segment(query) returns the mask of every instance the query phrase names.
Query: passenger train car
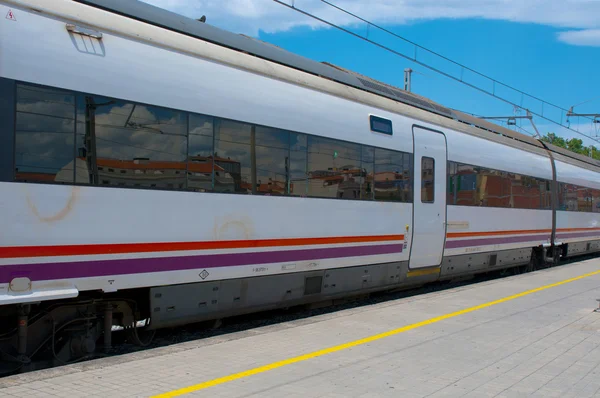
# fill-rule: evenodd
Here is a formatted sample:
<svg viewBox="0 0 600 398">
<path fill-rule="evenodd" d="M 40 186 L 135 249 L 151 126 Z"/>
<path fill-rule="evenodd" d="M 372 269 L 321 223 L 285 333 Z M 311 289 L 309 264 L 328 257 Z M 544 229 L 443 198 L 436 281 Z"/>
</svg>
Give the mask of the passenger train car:
<svg viewBox="0 0 600 398">
<path fill-rule="evenodd" d="M 492 270 L 546 262 L 600 250 L 600 164 L 334 65 L 311 61 L 255 39 L 224 31 L 136 1 L 106 0 L 0 0 L 0 173 L 0 352 L 4 363 L 25 363 L 50 344 L 55 358 L 64 361 L 89 355 L 101 337 L 109 347 L 112 326 L 130 327 L 146 318 L 146 331 L 266 309 L 296 305 L 462 277 Z"/>
</svg>

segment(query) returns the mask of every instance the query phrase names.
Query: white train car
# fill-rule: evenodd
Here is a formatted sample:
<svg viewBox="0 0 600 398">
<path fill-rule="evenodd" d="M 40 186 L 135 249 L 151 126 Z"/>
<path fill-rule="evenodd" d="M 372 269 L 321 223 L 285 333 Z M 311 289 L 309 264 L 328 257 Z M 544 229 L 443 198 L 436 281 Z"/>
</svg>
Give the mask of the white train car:
<svg viewBox="0 0 600 398">
<path fill-rule="evenodd" d="M 129 326 L 139 319 L 150 319 L 150 329 L 430 282 L 599 250 L 600 164 L 449 109 L 425 99 L 332 65 L 313 62 L 252 39 L 238 36 L 136 1 L 0 0 L 0 62 L 0 315 L 6 337 L 2 350 L 20 365 L 60 333 L 63 343 L 54 355 L 62 360 L 90 354 L 101 335 L 109 346 L 112 325 Z"/>
</svg>

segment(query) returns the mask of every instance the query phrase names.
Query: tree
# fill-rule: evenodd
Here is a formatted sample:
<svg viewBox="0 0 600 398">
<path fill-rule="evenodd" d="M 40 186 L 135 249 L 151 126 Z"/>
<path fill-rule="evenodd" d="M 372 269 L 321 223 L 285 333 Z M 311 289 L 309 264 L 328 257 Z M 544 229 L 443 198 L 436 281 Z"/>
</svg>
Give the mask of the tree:
<svg viewBox="0 0 600 398">
<path fill-rule="evenodd" d="M 555 136 L 557 135 L 553 133 L 549 133 L 542 137 L 542 141 L 547 142 L 553 145 L 566 149 L 568 149 L 567 146 L 565 139 L 561 137 Z"/>
<path fill-rule="evenodd" d="M 558 136 L 554 133 L 548 133 L 541 138 L 542 142 L 543 141 L 551 144 L 565 149 L 579 154 L 585 156 L 589 156 L 590 148 L 592 152 L 592 158 L 600 161 L 600 151 L 593 146 L 584 146 L 582 140 L 577 138 L 573 138 L 565 140 L 564 138 Z"/>
<path fill-rule="evenodd" d="M 573 152 L 584 155 L 587 155 L 589 151 L 589 148 L 583 146 L 583 141 L 577 138 L 573 138 L 566 141 L 567 145 L 567 149 Z"/>
</svg>

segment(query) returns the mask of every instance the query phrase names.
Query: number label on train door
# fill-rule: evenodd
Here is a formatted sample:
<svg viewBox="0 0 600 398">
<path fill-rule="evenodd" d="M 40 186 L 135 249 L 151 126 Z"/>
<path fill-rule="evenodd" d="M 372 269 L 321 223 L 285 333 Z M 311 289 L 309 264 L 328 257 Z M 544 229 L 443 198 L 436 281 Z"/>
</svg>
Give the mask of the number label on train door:
<svg viewBox="0 0 600 398">
<path fill-rule="evenodd" d="M 439 266 L 442 260 L 446 234 L 446 184 L 447 150 L 446 137 L 442 133 L 413 126 L 414 158 L 414 185 L 413 222 L 413 234 L 409 265 L 410 269 Z"/>
</svg>

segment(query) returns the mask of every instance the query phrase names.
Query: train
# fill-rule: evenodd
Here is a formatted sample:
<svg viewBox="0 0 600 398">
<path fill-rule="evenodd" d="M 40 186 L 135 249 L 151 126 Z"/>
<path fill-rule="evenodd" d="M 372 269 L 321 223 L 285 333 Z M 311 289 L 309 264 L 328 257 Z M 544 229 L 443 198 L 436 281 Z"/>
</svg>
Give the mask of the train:
<svg viewBox="0 0 600 398">
<path fill-rule="evenodd" d="M 0 173 L 0 356 L 3 369 L 25 366 L 41 354 L 63 364 L 111 347 L 112 330 L 123 328 L 138 344 L 147 345 L 156 330 L 265 310 L 308 304 L 468 277 L 496 270 L 558 263 L 566 258 L 600 251 L 600 162 L 446 107 L 431 100 L 330 63 L 311 60 L 251 37 L 237 34 L 133 0 L 0 0 Z"/>
</svg>

